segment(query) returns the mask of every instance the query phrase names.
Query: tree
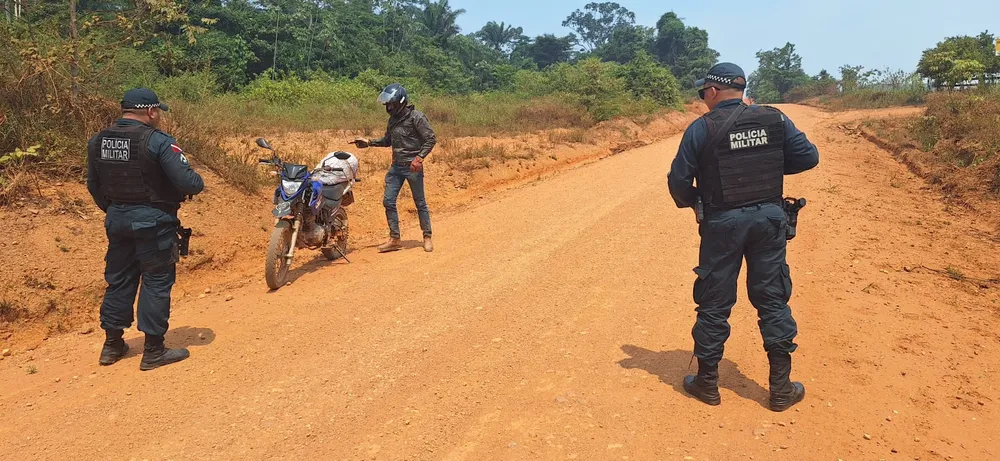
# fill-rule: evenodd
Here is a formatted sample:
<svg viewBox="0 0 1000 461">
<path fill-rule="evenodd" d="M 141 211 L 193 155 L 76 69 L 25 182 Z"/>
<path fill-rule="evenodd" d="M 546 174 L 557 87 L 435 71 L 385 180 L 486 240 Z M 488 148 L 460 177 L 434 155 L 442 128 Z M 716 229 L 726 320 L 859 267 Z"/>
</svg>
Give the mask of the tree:
<svg viewBox="0 0 1000 461">
<path fill-rule="evenodd" d="M 924 51 L 918 65 L 919 74 L 932 80 L 935 86 L 947 85 L 951 86 L 968 80 L 979 79 L 984 82 L 988 81 L 987 74 L 991 75 L 1000 72 L 1000 60 L 994 54 L 993 35 L 986 31 L 976 37 L 964 36 L 949 37 L 932 48 Z"/>
<path fill-rule="evenodd" d="M 583 11 L 578 9 L 569 15 L 562 25 L 573 29 L 578 35 L 588 51 L 593 51 L 605 44 L 610 40 L 615 30 L 619 28 L 632 26 L 635 22 L 635 14 L 626 8 L 614 2 L 605 2 L 599 3 L 594 2 L 586 4 Z"/>
<path fill-rule="evenodd" d="M 799 102 L 811 98 L 825 96 L 831 96 L 836 94 L 838 82 L 829 72 L 823 69 L 816 75 L 811 77 L 802 84 L 795 87 L 788 91 L 781 99 L 785 102 Z"/>
<path fill-rule="evenodd" d="M 460 33 L 460 29 L 456 22 L 458 16 L 465 13 L 464 9 L 453 10 L 450 6 L 448 0 L 439 0 L 436 2 L 432 2 L 425 0 L 424 8 L 419 18 L 421 22 L 431 37 L 435 40 L 437 44 L 443 48 L 447 48 L 448 40 Z"/>
<path fill-rule="evenodd" d="M 830 82 L 835 80 L 832 76 L 826 69 L 822 69 L 816 76 L 812 77 L 814 81 L 823 82 L 823 83 Z"/>
<path fill-rule="evenodd" d="M 567 62 L 572 58 L 573 52 L 573 48 L 576 43 L 576 37 L 572 34 L 562 37 L 558 37 L 552 34 L 545 34 L 535 38 L 533 42 L 527 46 L 525 52 L 526 56 L 530 58 L 537 64 L 539 68 L 545 68 L 561 62 Z"/>
<path fill-rule="evenodd" d="M 596 50 L 595 54 L 605 61 L 611 61 L 623 64 L 633 61 L 638 55 L 643 53 L 647 54 L 652 49 L 654 40 L 654 29 L 642 26 L 625 26 L 616 28 L 607 42 Z"/>
<path fill-rule="evenodd" d="M 748 94 L 757 101 L 763 103 L 773 103 L 782 102 L 786 94 L 795 87 L 803 85 L 811 80 L 802 68 L 802 58 L 795 51 L 795 45 L 787 42 L 784 47 L 774 49 L 770 51 L 760 51 L 755 54 L 759 62 L 758 69 L 750 76 Z"/>
<path fill-rule="evenodd" d="M 839 69 L 841 73 L 841 87 L 844 92 L 849 92 L 857 90 L 861 85 L 863 66 L 842 65 Z"/>
<path fill-rule="evenodd" d="M 649 99 L 664 107 L 679 107 L 681 99 L 678 82 L 668 69 L 660 65 L 651 55 L 644 51 L 640 51 L 633 60 L 618 68 L 618 75 L 625 80 L 627 87 L 634 97 L 638 99 Z"/>
<path fill-rule="evenodd" d="M 708 33 L 703 29 L 685 26 L 682 20 L 673 12 L 668 12 L 662 16 L 657 23 L 657 30 L 654 48 L 656 56 L 665 66 L 669 67 L 674 75 L 679 78 L 682 85 L 687 88 L 691 88 L 696 80 L 702 78 L 713 65 L 718 62 L 719 53 L 708 46 Z"/>
<path fill-rule="evenodd" d="M 513 27 L 502 22 L 498 24 L 490 20 L 479 32 L 475 32 L 475 37 L 491 48 L 506 55 L 510 54 L 514 45 L 523 35 L 523 29 L 520 27 Z"/>
</svg>

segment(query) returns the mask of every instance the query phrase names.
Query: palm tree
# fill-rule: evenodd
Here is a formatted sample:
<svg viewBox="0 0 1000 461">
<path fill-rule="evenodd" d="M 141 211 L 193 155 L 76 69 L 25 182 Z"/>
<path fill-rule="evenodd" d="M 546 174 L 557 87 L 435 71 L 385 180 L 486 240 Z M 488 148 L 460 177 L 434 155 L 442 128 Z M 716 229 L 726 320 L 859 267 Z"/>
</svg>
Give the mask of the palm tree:
<svg viewBox="0 0 1000 461">
<path fill-rule="evenodd" d="M 446 47 L 448 40 L 460 33 L 460 29 L 456 22 L 458 16 L 467 12 L 463 9 L 453 10 L 450 6 L 448 0 L 439 0 L 436 2 L 425 0 L 424 9 L 421 13 L 420 17 L 420 21 L 432 37 L 437 41 L 440 46 Z"/>
<path fill-rule="evenodd" d="M 481 30 L 475 34 L 482 42 L 499 52 L 505 52 L 507 47 L 518 40 L 523 34 L 523 29 L 519 27 L 515 27 L 507 25 L 503 22 L 498 24 L 493 21 L 489 21 Z"/>
</svg>

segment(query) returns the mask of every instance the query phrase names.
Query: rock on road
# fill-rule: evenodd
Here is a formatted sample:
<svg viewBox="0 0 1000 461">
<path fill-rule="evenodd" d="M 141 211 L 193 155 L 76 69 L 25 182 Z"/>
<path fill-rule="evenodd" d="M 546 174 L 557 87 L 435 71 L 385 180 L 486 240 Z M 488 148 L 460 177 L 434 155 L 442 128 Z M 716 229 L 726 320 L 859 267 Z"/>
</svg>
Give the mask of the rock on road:
<svg viewBox="0 0 1000 461">
<path fill-rule="evenodd" d="M 97 367 L 101 335 L 54 337 L 33 353 L 0 360 L 0 459 L 426 459 L 469 460 L 508 459 L 756 460 L 995 459 L 1000 453 L 998 423 L 1000 356 L 997 292 L 904 266 L 958 267 L 970 274 L 997 275 L 997 242 L 970 231 L 976 217 L 948 207 L 888 154 L 835 128 L 862 113 L 832 114 L 792 105 L 784 109 L 822 150 L 819 168 L 787 180 L 785 193 L 810 199 L 788 253 L 794 282 L 793 311 L 801 329 L 792 377 L 807 385 L 807 401 L 785 414 L 767 411 L 767 362 L 742 283 L 721 375 L 723 406 L 711 408 L 683 395 L 680 384 L 691 362 L 692 290 L 699 241 L 692 211 L 674 208 L 664 180 L 680 136 L 606 159 L 519 188 L 435 221 L 437 252 L 429 255 L 417 248 L 383 256 L 368 248 L 352 253 L 353 264 L 309 264 L 294 270 L 295 284 L 268 294 L 261 278 L 223 301 L 224 292 L 180 302 L 172 316 L 167 345 L 191 347 L 191 360 L 146 374 L 138 371 L 141 336 L 130 329 L 131 356 L 111 368 Z"/>
</svg>

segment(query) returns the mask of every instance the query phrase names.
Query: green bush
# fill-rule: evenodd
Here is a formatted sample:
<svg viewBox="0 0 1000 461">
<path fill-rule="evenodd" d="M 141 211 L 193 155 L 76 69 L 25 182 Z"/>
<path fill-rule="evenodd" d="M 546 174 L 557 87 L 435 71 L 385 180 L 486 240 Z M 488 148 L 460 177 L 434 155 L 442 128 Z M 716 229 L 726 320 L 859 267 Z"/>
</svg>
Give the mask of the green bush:
<svg viewBox="0 0 1000 461">
<path fill-rule="evenodd" d="M 669 70 L 659 64 L 645 51 L 639 53 L 632 61 L 618 68 L 618 76 L 624 80 L 627 88 L 635 98 L 651 100 L 660 106 L 670 108 L 677 108 L 681 106 L 680 86 L 677 80 Z"/>
<path fill-rule="evenodd" d="M 168 102 L 174 99 L 180 99 L 191 102 L 200 102 L 216 94 L 218 90 L 218 86 L 215 74 L 207 71 L 184 74 L 163 79 L 156 84 L 150 85 L 156 92 L 159 97 Z"/>
</svg>

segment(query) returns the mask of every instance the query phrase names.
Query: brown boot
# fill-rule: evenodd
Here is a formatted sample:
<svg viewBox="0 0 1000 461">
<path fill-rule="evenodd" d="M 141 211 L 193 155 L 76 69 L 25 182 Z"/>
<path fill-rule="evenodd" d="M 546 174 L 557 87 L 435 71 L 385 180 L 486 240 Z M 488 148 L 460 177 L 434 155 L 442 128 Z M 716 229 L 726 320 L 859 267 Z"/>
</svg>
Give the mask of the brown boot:
<svg viewBox="0 0 1000 461">
<path fill-rule="evenodd" d="M 425 252 L 433 252 L 434 248 L 433 242 L 431 237 L 430 236 L 426 236 L 425 238 L 424 236 L 424 243 L 423 245 Z"/>
<path fill-rule="evenodd" d="M 378 251 L 382 253 L 397 251 L 402 249 L 402 244 L 400 239 L 396 238 L 390 237 L 388 241 L 384 244 L 377 247 Z"/>
</svg>

